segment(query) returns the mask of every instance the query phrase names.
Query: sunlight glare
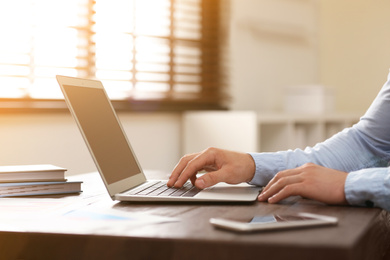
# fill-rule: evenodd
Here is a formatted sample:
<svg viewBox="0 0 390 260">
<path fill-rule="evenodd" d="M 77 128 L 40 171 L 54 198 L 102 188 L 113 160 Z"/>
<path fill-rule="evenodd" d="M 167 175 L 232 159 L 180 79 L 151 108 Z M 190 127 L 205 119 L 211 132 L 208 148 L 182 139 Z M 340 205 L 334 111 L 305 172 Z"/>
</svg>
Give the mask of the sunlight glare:
<svg viewBox="0 0 390 260">
<path fill-rule="evenodd" d="M 195 42 L 201 37 L 200 13 L 201 7 L 198 0 L 100 0 L 96 1 L 80 0 L 55 1 L 51 0 L 15 0 L 11 1 L 0 1 L 0 25 L 0 34 L 3 38 L 0 42 L 0 84 L 7 87 L 0 88 L 0 97 L 63 98 L 55 78 L 56 74 L 77 77 L 95 77 L 102 80 L 111 98 L 123 98 L 132 91 L 153 92 L 166 92 L 172 90 L 169 84 L 176 80 L 175 87 L 180 90 L 185 88 L 185 82 L 190 84 L 190 91 L 197 91 L 201 77 L 195 75 L 200 73 L 201 55 L 199 44 Z M 171 78 L 171 72 L 182 74 Z M 171 10 L 175 10 L 175 15 L 171 21 Z M 189 40 L 186 44 L 182 41 Z"/>
<path fill-rule="evenodd" d="M 79 12 L 81 6 L 86 5 L 87 0 L 72 0 L 62 1 L 40 0 L 16 0 L 12 1 L 0 1 L 0 23 L 8 26 L 1 26 L 0 31 L 2 38 L 0 45 L 1 82 L 8 87 L 0 89 L 0 97 L 22 97 L 27 94 L 35 98 L 51 98 L 62 97 L 55 79 L 55 75 L 60 74 L 72 76 L 79 76 L 75 68 L 82 65 L 80 61 L 80 47 L 84 45 L 78 40 L 80 32 L 75 28 L 80 28 L 86 24 Z"/>
</svg>

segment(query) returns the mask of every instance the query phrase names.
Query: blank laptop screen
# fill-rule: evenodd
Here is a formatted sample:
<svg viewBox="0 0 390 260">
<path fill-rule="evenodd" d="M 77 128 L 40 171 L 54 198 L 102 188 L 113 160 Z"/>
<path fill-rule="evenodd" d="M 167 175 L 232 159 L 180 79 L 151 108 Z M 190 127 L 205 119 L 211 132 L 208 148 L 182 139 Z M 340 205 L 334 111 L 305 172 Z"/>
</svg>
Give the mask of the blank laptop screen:
<svg viewBox="0 0 390 260">
<path fill-rule="evenodd" d="M 63 85 L 74 112 L 81 127 L 85 137 L 98 165 L 108 184 L 110 184 L 128 178 L 141 172 L 136 160 L 133 155 L 115 114 L 109 102 L 103 89 L 85 87 L 71 86 Z"/>
</svg>

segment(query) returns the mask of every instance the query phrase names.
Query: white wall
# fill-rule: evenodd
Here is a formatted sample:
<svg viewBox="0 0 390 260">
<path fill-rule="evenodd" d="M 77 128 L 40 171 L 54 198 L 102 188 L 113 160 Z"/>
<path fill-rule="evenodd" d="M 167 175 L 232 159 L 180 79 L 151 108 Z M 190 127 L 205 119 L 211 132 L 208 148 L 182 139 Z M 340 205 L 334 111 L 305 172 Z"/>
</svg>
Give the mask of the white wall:
<svg viewBox="0 0 390 260">
<path fill-rule="evenodd" d="M 233 99 L 231 109 L 263 111 L 281 111 L 283 107 L 284 87 L 317 83 L 319 73 L 317 31 L 318 8 L 316 1 L 306 0 L 231 0 L 231 29 L 230 33 L 231 63 L 231 92 Z"/>
<path fill-rule="evenodd" d="M 390 1 L 342 0 L 231 0 L 231 32 L 230 36 L 231 58 L 231 91 L 233 98 L 232 109 L 252 109 L 256 111 L 283 111 L 284 87 L 298 85 L 319 84 L 331 89 L 335 95 L 335 110 L 341 112 L 364 113 L 386 80 L 390 64 Z"/>
<path fill-rule="evenodd" d="M 320 81 L 326 85 L 333 86 L 337 91 L 336 108 L 340 111 L 364 112 L 368 107 L 386 80 L 390 65 L 390 1 L 343 0 L 320 0 L 320 9 Z"/>
</svg>

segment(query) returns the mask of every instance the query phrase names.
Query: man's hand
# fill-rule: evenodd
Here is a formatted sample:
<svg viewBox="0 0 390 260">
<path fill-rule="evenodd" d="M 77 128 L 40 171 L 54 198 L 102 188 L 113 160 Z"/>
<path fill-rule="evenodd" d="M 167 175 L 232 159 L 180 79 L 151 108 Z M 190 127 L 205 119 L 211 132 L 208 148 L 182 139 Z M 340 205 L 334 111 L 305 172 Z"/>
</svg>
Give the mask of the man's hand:
<svg viewBox="0 0 390 260">
<path fill-rule="evenodd" d="M 263 190 L 259 197 L 259 201 L 267 201 L 270 203 L 276 203 L 290 196 L 294 196 L 298 195 L 307 198 L 312 199 L 329 204 L 348 204 L 345 197 L 344 186 L 348 173 L 331 169 L 316 165 L 311 162 L 300 167 L 293 169 L 282 171 L 276 174 L 275 176 L 267 185 Z"/>
<path fill-rule="evenodd" d="M 251 155 L 244 153 L 230 151 L 214 148 L 208 148 L 202 152 L 193 154 L 184 155 L 174 169 L 168 181 L 167 185 L 171 187 L 182 187 L 185 182 L 189 179 L 191 180 L 192 184 L 201 189 L 207 188 L 220 182 L 225 182 L 231 184 L 236 184 L 249 181 L 253 178 L 255 171 L 255 164 Z M 198 178 L 196 175 L 200 171 L 206 171 L 207 173 Z"/>
</svg>

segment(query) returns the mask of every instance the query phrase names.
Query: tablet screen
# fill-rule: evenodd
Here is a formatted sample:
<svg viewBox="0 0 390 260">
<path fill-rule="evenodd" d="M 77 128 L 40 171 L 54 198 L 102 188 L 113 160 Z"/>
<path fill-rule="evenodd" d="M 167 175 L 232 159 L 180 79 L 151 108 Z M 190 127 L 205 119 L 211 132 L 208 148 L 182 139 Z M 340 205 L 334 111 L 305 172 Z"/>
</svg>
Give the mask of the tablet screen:
<svg viewBox="0 0 390 260">
<path fill-rule="evenodd" d="M 255 217 L 251 219 L 249 223 L 254 224 L 258 224 L 265 223 L 263 224 L 270 223 L 282 222 L 301 221 L 314 219 L 309 217 L 300 215 L 267 215 L 263 216 L 255 216 Z"/>
</svg>

